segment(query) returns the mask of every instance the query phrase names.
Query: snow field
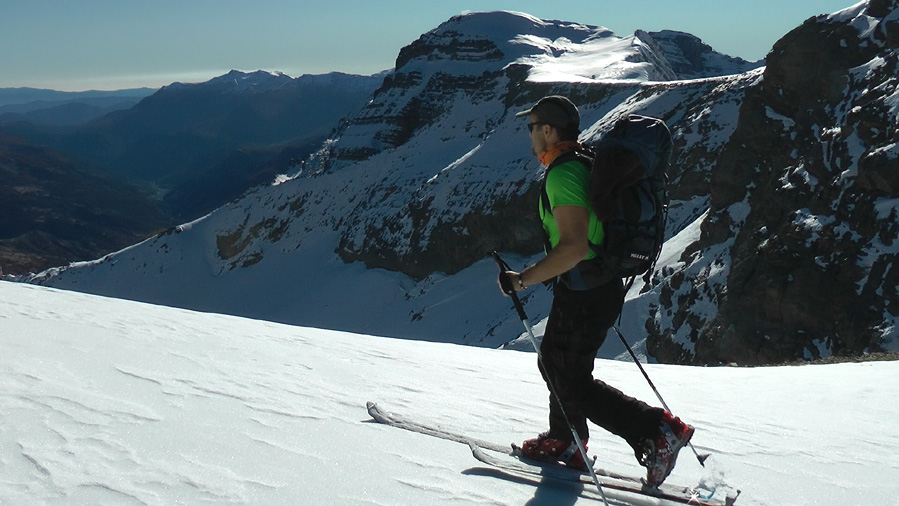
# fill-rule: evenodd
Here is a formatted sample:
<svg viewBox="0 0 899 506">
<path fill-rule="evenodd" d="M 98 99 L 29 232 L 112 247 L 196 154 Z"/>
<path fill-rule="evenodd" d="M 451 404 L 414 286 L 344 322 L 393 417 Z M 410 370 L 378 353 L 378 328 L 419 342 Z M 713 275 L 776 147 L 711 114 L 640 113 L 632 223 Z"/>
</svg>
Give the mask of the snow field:
<svg viewBox="0 0 899 506">
<path fill-rule="evenodd" d="M 466 446 L 373 423 L 364 408 L 367 400 L 408 418 L 497 443 L 520 441 L 545 429 L 547 393 L 536 369 L 535 354 L 393 339 L 283 325 L 0 282 L 0 493 L 1 505 L 38 504 L 456 504 L 595 504 L 596 493 L 587 487 L 540 483 L 498 474 L 473 459 Z M 895 427 L 898 365 L 895 361 L 777 368 L 702 368 L 650 365 L 646 369 L 675 413 L 698 427 L 694 441 L 700 452 L 713 452 L 704 470 L 686 449 L 668 483 L 688 485 L 720 483 L 743 490 L 737 505 L 890 505 L 898 494 Z M 604 468 L 626 474 L 642 474 L 626 444 L 594 427 L 590 448 Z M 636 397 L 658 404 L 636 367 L 628 362 L 597 360 L 596 375 Z M 638 499 L 615 504 L 648 504 Z"/>
</svg>

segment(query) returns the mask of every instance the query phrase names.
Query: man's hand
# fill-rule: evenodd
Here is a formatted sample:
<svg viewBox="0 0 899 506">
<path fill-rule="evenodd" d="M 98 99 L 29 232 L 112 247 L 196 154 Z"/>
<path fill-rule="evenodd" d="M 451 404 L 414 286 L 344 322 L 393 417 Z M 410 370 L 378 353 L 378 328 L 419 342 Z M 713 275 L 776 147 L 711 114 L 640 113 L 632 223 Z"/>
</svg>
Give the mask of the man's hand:
<svg viewBox="0 0 899 506">
<path fill-rule="evenodd" d="M 525 288 L 521 280 L 521 275 L 514 271 L 504 271 L 499 274 L 497 282 L 502 292 L 506 295 L 511 295 Z"/>
</svg>

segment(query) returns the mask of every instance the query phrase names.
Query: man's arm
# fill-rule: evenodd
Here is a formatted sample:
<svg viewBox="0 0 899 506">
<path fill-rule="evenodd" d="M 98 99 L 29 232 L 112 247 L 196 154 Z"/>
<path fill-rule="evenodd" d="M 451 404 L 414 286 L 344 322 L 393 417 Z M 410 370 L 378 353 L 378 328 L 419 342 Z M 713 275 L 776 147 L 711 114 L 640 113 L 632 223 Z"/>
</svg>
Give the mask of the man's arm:
<svg viewBox="0 0 899 506">
<path fill-rule="evenodd" d="M 559 230 L 560 242 L 540 261 L 526 269 L 520 274 L 513 271 L 506 273 L 512 280 L 512 284 L 516 291 L 554 278 L 568 271 L 585 258 L 589 251 L 588 233 L 589 225 L 589 212 L 587 208 L 574 205 L 565 205 L 553 208 L 552 212 Z"/>
</svg>

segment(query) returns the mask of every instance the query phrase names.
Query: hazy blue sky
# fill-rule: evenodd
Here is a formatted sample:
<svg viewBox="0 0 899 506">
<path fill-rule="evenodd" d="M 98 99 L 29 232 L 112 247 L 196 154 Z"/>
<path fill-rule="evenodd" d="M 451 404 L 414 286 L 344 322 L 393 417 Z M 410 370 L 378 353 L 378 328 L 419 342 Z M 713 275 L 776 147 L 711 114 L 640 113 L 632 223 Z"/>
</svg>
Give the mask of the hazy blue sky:
<svg viewBox="0 0 899 506">
<path fill-rule="evenodd" d="M 595 0 L 585 1 L 397 0 L 0 0 L 0 87 L 36 87 L 63 90 L 108 89 L 204 81 L 233 69 L 281 71 L 292 76 L 338 71 L 368 75 L 392 67 L 400 49 L 453 16 L 466 11 L 514 10 L 546 19 L 558 19 L 607 27 L 621 37 L 640 29 L 651 31 L 669 29 L 693 33 L 718 51 L 750 60 L 762 59 L 776 40 L 811 16 L 838 11 L 857 3 L 852 0 Z"/>
</svg>

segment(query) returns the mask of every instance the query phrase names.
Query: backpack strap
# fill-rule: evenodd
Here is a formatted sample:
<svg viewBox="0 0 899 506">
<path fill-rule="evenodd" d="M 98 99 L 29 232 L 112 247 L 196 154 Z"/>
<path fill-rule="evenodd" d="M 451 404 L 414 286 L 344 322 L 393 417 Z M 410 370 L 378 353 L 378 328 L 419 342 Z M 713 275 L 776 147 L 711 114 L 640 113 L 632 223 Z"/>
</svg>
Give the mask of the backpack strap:
<svg viewBox="0 0 899 506">
<path fill-rule="evenodd" d="M 584 165 L 588 170 L 592 170 L 593 162 L 593 152 L 586 145 L 578 149 L 567 151 L 557 156 L 546 169 L 541 186 L 541 199 L 543 211 L 552 215 L 551 205 L 546 188 L 546 179 L 550 171 L 557 166 L 573 161 L 577 161 Z M 558 280 L 570 288 L 579 290 L 586 289 L 596 285 L 596 273 L 588 272 L 593 270 L 592 261 L 584 260 L 572 269 L 553 280 L 548 280 L 545 284 L 550 285 Z M 543 234 L 545 251 L 549 252 L 552 248 L 548 235 L 544 229 Z M 538 220 L 542 221 L 543 216 L 538 213 Z M 587 188 L 588 194 L 591 189 Z"/>
<path fill-rule="evenodd" d="M 592 166 L 593 162 L 592 153 L 588 148 L 584 147 L 564 152 L 557 156 L 550 164 L 545 171 L 541 185 L 541 199 L 543 212 L 552 215 L 552 210 L 550 200 L 546 188 L 546 180 L 551 170 L 556 167 L 565 163 L 576 160 L 583 164 L 588 170 L 592 170 Z M 544 231 L 543 235 L 544 241 L 544 250 L 548 253 L 552 248 L 549 237 Z M 538 221 L 542 221 L 544 217 L 538 213 Z"/>
<path fill-rule="evenodd" d="M 558 166 L 571 161 L 576 160 L 582 163 L 588 170 L 592 170 L 593 158 L 593 153 L 587 147 L 563 152 L 555 158 L 546 169 L 541 185 L 541 198 L 543 211 L 552 215 L 552 211 L 550 202 L 546 188 L 546 180 L 551 170 Z M 538 216 L 541 221 L 544 216 Z"/>
</svg>

